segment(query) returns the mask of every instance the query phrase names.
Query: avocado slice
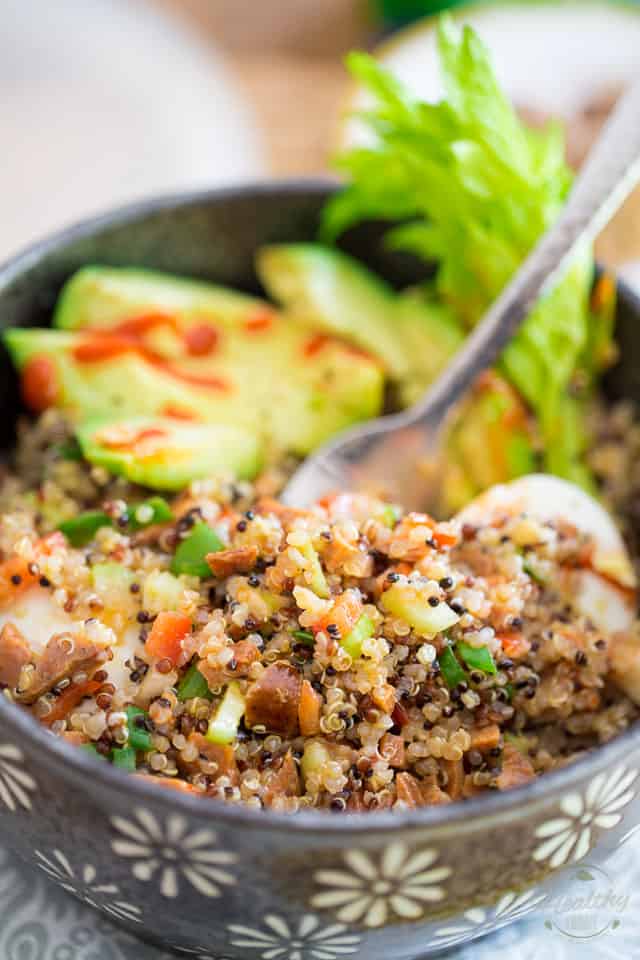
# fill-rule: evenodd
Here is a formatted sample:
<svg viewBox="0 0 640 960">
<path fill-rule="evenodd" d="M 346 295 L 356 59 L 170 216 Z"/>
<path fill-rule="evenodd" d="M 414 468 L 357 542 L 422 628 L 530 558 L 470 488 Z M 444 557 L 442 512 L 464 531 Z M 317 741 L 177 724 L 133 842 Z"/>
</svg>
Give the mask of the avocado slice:
<svg viewBox="0 0 640 960">
<path fill-rule="evenodd" d="M 165 346 L 145 339 L 130 341 L 113 332 L 19 329 L 6 330 L 3 337 L 18 370 L 22 372 L 32 358 L 47 356 L 57 381 L 55 405 L 69 411 L 79 422 L 90 417 L 171 416 L 250 429 L 270 451 L 305 455 L 349 425 L 378 415 L 382 409 L 384 380 L 380 365 L 372 358 L 356 354 L 348 344 L 289 323 L 273 311 L 267 324 L 256 329 L 242 325 L 227 329 L 220 337 L 214 353 L 192 356 L 178 335 Z"/>
<path fill-rule="evenodd" d="M 449 307 L 435 301 L 421 288 L 412 288 L 398 295 L 395 310 L 395 317 L 397 336 L 404 346 L 409 366 L 407 374 L 398 385 L 398 395 L 402 406 L 410 406 L 420 399 L 428 387 L 446 367 L 465 339 L 465 334 L 460 323 Z"/>
<path fill-rule="evenodd" d="M 344 338 L 378 357 L 392 378 L 401 380 L 410 370 L 406 352 L 397 331 L 395 312 L 396 297 L 392 289 L 355 259 L 338 250 L 315 244 L 267 245 L 259 249 L 256 258 L 257 272 L 268 294 L 282 306 L 288 314 L 303 322 Z"/>
<path fill-rule="evenodd" d="M 107 328 L 134 317 L 154 312 L 172 314 L 182 323 L 209 323 L 223 325 L 236 324 L 251 320 L 273 309 L 264 301 L 228 288 L 200 281 L 139 268 L 118 268 L 91 265 L 79 269 L 67 282 L 60 293 L 53 315 L 53 324 L 56 328 L 71 330 L 90 327 Z"/>
<path fill-rule="evenodd" d="M 537 471 L 538 465 L 537 447 L 532 418 L 521 398 L 509 383 L 493 371 L 488 371 L 481 378 L 458 411 L 442 446 L 441 513 L 447 516 L 457 512 L 479 493 L 494 485 L 507 482 L 519 476 Z"/>
<path fill-rule="evenodd" d="M 218 476 L 233 476 L 239 479 L 251 479 L 258 473 L 261 463 L 259 443 L 254 433 L 238 427 L 216 424 L 188 424 L 166 418 L 137 417 L 129 419 L 112 421 L 96 420 L 86 422 L 77 429 L 77 436 L 84 456 L 91 463 L 103 467 L 111 473 L 126 477 L 129 481 L 155 489 L 180 490 L 194 480 Z"/>
</svg>

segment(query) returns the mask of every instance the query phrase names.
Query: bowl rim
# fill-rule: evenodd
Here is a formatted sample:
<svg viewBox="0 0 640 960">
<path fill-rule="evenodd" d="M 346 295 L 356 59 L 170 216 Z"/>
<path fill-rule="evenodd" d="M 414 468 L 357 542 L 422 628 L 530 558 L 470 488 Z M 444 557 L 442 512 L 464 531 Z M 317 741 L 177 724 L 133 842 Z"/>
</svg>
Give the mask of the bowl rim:
<svg viewBox="0 0 640 960">
<path fill-rule="evenodd" d="M 47 767 L 62 779 L 67 777 L 82 786 L 89 780 L 95 785 L 128 795 L 133 803 L 148 802 L 171 813 L 181 812 L 189 817 L 251 830 L 314 835 L 397 833 L 416 828 L 432 828 L 447 832 L 474 831 L 478 824 L 503 823 L 506 817 L 523 817 L 587 777 L 601 772 L 617 762 L 624 762 L 633 746 L 640 746 L 640 724 L 632 726 L 607 743 L 595 748 L 573 762 L 514 789 L 473 797 L 463 802 L 404 811 L 381 811 L 341 813 L 339 817 L 323 810 L 303 810 L 294 814 L 265 809 L 257 810 L 207 797 L 198 797 L 160 786 L 95 759 L 38 725 L 27 712 L 19 709 L 4 697 L 0 697 L 0 734 L 13 729 L 19 746 L 28 743 Z M 251 182 L 225 187 L 152 196 L 79 221 L 39 240 L 20 251 L 0 266 L 0 293 L 16 279 L 38 263 L 48 253 L 107 228 L 124 225 L 142 217 L 167 210 L 253 196 L 297 194 L 322 198 L 340 182 L 331 178 L 301 178 Z M 640 317 L 640 297 L 620 281 L 617 285 L 623 299 Z"/>
</svg>

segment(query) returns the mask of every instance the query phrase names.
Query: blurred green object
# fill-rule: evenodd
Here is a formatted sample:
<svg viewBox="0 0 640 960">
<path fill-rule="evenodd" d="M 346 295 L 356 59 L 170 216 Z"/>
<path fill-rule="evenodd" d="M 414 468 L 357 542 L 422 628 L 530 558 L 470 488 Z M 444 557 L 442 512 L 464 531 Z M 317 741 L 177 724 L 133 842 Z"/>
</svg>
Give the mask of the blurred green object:
<svg viewBox="0 0 640 960">
<path fill-rule="evenodd" d="M 389 26 L 398 26 L 405 25 L 422 17 L 435 14 L 446 9 L 461 5 L 465 0 L 373 0 L 374 6 L 378 14 L 382 16 Z"/>
</svg>

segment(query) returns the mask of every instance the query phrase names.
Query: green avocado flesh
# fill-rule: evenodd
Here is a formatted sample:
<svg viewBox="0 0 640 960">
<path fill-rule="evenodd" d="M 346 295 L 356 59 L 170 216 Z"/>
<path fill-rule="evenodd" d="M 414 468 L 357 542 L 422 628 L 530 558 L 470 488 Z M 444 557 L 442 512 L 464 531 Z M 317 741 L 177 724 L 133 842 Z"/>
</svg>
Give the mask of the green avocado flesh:
<svg viewBox="0 0 640 960">
<path fill-rule="evenodd" d="M 261 465 L 260 443 L 252 432 L 237 427 L 214 424 L 188 424 L 165 418 L 136 417 L 127 420 L 105 421 L 88 421 L 78 428 L 77 435 L 83 454 L 90 463 L 103 467 L 111 473 L 122 476 L 132 482 L 157 489 L 180 490 L 194 480 L 221 475 L 229 475 L 241 479 L 252 479 L 258 472 Z"/>
<path fill-rule="evenodd" d="M 346 339 L 377 356 L 394 380 L 407 375 L 409 367 L 407 352 L 398 333 L 394 315 L 396 300 L 393 290 L 356 260 L 337 250 L 313 244 L 267 245 L 258 251 L 256 262 L 258 274 L 266 290 L 292 317 Z"/>
<path fill-rule="evenodd" d="M 53 325 L 59 329 L 108 328 L 132 317 L 152 312 L 164 312 L 175 315 L 184 323 L 194 322 L 228 326 L 242 322 L 262 311 L 272 309 L 264 301 L 224 287 L 158 272 L 136 268 L 114 268 L 88 265 L 76 272 L 64 286 L 54 310 Z"/>
<path fill-rule="evenodd" d="M 378 415 L 382 408 L 384 384 L 383 370 L 375 360 L 355 353 L 347 343 L 317 335 L 290 322 L 271 310 L 267 323 L 253 330 L 240 323 L 219 328 L 215 350 L 204 357 L 190 354 L 179 331 L 160 326 L 163 339 L 153 338 L 154 328 L 143 342 L 151 355 L 134 348 L 88 360 L 82 352 L 98 338 L 110 339 L 107 331 L 16 329 L 6 331 L 4 339 L 19 372 L 34 357 L 46 356 L 54 364 L 58 390 L 56 404 L 80 421 L 90 417 L 170 416 L 238 427 L 252 432 L 268 452 L 307 454 L 341 430 L 358 421 Z M 101 315 L 99 294 L 93 293 L 90 307 Z M 133 306 L 123 305 L 122 321 L 132 316 Z"/>
<path fill-rule="evenodd" d="M 398 296 L 395 313 L 397 334 L 406 351 L 409 368 L 406 376 L 399 385 L 399 398 L 402 406 L 411 406 L 421 398 L 428 387 L 446 367 L 463 342 L 465 335 L 458 321 L 448 307 L 428 299 L 419 289 L 406 291 Z"/>
</svg>

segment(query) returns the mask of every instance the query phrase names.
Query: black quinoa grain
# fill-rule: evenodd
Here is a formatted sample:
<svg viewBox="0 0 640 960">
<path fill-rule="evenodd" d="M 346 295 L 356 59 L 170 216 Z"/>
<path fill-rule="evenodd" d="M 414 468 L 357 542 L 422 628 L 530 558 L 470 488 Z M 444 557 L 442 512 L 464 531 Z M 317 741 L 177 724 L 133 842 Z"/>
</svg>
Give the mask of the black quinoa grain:
<svg viewBox="0 0 640 960">
<path fill-rule="evenodd" d="M 245 532 L 247 529 L 248 525 L 246 520 L 240 520 L 236 525 L 236 530 L 239 532 Z"/>
<path fill-rule="evenodd" d="M 11 582 L 16 586 L 21 584 L 22 580 L 22 576 L 19 574 L 13 574 L 11 577 Z"/>
<path fill-rule="evenodd" d="M 51 586 L 51 582 L 50 581 L 47 577 L 43 576 L 42 575 L 39 579 L 39 585 L 44 588 L 47 588 Z"/>
<path fill-rule="evenodd" d="M 137 621 L 142 624 L 146 623 L 150 620 L 150 616 L 148 612 L 144 610 L 140 610 L 137 615 Z"/>
<path fill-rule="evenodd" d="M 132 594 L 137 594 L 140 592 L 141 588 L 139 583 L 135 582 L 131 584 L 129 589 Z"/>
<path fill-rule="evenodd" d="M 440 602 L 439 598 L 433 595 L 428 598 L 428 602 L 431 607 L 435 607 L 439 606 Z"/>
<path fill-rule="evenodd" d="M 260 581 L 259 577 L 252 573 L 248 578 L 248 582 L 249 586 L 253 587 L 257 587 L 260 585 Z"/>
<path fill-rule="evenodd" d="M 439 579 L 439 586 L 444 590 L 449 590 L 453 587 L 454 583 L 453 579 L 448 576 Z"/>
</svg>

